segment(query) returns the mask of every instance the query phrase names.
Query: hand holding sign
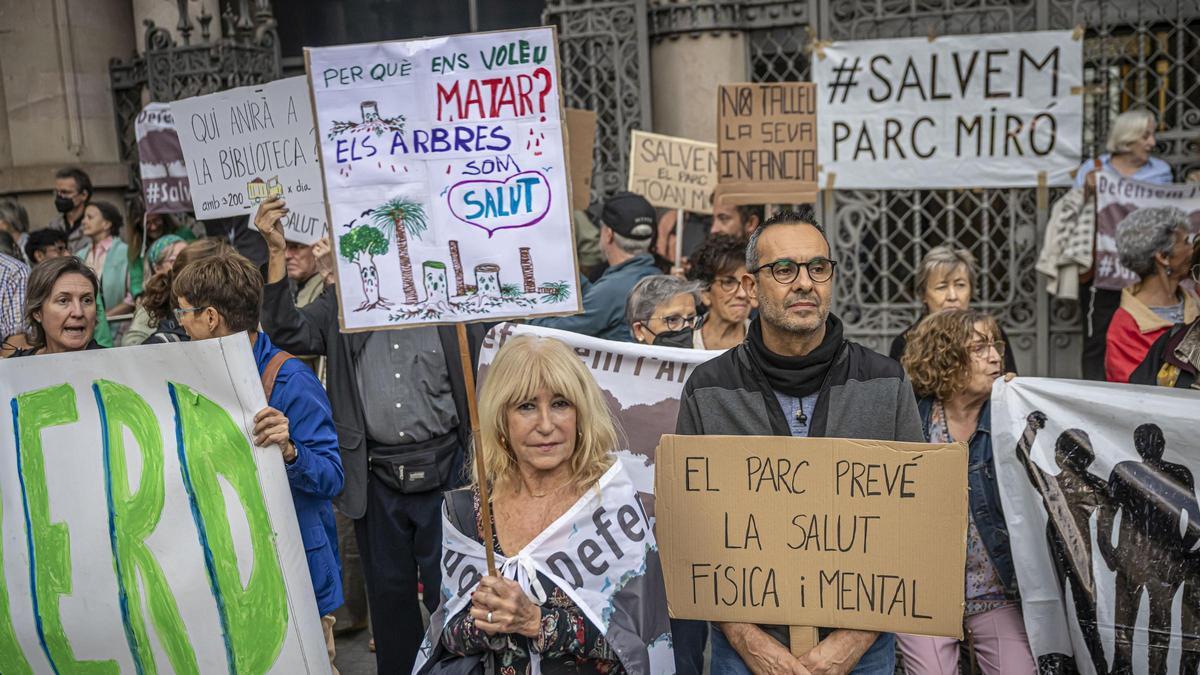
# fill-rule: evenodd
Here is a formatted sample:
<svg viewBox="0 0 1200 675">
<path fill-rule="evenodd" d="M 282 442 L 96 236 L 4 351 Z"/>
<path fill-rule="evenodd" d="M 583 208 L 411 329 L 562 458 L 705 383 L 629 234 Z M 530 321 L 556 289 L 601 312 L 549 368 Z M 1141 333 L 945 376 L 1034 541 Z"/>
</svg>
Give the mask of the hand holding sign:
<svg viewBox="0 0 1200 675">
<path fill-rule="evenodd" d="M 478 628 L 489 635 L 516 633 L 531 638 L 538 638 L 541 626 L 541 609 L 527 598 L 519 585 L 514 581 L 498 576 L 483 576 L 472 596 L 472 606 L 469 612 Z"/>
<path fill-rule="evenodd" d="M 254 224 L 263 236 L 269 248 L 273 251 L 284 251 L 286 246 L 281 220 L 289 213 L 285 202 L 282 197 L 276 197 L 260 203 L 254 218 Z"/>
</svg>

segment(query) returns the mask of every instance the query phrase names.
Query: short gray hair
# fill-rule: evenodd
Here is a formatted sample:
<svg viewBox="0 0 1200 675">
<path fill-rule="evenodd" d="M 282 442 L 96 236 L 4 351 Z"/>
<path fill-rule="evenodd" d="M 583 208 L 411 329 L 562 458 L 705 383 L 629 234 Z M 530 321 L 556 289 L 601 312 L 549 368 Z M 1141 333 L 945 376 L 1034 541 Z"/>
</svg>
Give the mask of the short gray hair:
<svg viewBox="0 0 1200 675">
<path fill-rule="evenodd" d="M 1116 242 L 1120 263 L 1142 279 L 1154 273 L 1156 266 L 1155 253 L 1169 253 L 1174 245 L 1174 235 L 1177 230 L 1188 228 L 1188 219 L 1184 212 L 1174 207 L 1155 207 L 1138 209 L 1127 216 L 1117 225 Z"/>
<path fill-rule="evenodd" d="M 959 267 L 965 267 L 970 281 L 972 295 L 977 287 L 978 268 L 976 259 L 966 248 L 958 248 L 948 245 L 940 245 L 929 250 L 922 259 L 918 268 L 914 286 L 915 296 L 918 300 L 923 298 L 930 278 L 933 272 L 938 271 L 950 272 Z"/>
<path fill-rule="evenodd" d="M 653 275 L 641 279 L 632 289 L 627 297 L 625 316 L 626 322 L 631 330 L 635 322 L 647 323 L 653 315 L 656 308 L 680 294 L 690 294 L 698 304 L 701 285 L 697 282 L 687 281 L 671 275 Z"/>
<path fill-rule="evenodd" d="M 10 198 L 0 199 L 0 221 L 6 222 L 10 225 L 19 233 L 24 233 L 28 231 L 28 217 L 26 209 L 18 202 L 14 199 Z"/>
<path fill-rule="evenodd" d="M 1106 140 L 1106 151 L 1115 154 L 1129 152 L 1132 146 L 1142 138 L 1148 126 L 1157 122 L 1155 115 L 1147 110 L 1138 109 L 1123 112 L 1117 116 Z"/>
<path fill-rule="evenodd" d="M 650 246 L 651 238 L 640 239 L 636 239 L 624 236 L 609 228 L 613 233 L 613 240 L 615 245 L 624 252 L 635 255 L 648 251 Z"/>
</svg>

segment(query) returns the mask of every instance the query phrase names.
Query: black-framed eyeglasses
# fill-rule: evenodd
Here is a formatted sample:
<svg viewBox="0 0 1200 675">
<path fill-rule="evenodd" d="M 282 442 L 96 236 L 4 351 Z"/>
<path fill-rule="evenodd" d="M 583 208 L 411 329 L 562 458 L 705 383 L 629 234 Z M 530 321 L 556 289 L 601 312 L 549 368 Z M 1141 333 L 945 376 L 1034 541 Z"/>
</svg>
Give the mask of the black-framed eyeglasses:
<svg viewBox="0 0 1200 675">
<path fill-rule="evenodd" d="M 191 313 L 199 312 L 207 309 L 207 306 L 198 306 L 200 307 L 184 308 L 174 308 L 173 313 L 177 322 L 182 322 L 184 315 Z"/>
<path fill-rule="evenodd" d="M 776 282 L 784 285 L 793 283 L 797 278 L 802 267 L 806 269 L 809 277 L 813 283 L 824 283 L 829 281 L 833 275 L 836 261 L 821 257 L 815 257 L 806 262 L 799 262 L 787 259 L 779 260 L 762 265 L 755 269 L 750 273 L 755 274 L 764 269 L 770 269 L 771 275 Z"/>
<path fill-rule="evenodd" d="M 694 327 L 697 319 L 696 315 L 683 316 L 675 314 L 666 316 L 650 316 L 648 320 L 660 319 L 666 327 L 667 331 L 672 332 L 684 329 L 686 327 Z"/>
<path fill-rule="evenodd" d="M 1193 281 L 1200 284 L 1200 264 L 1195 265 L 1191 266 L 1190 275 Z"/>
<path fill-rule="evenodd" d="M 727 293 L 732 292 L 741 285 L 741 280 L 731 276 L 722 276 L 716 278 L 710 285 L 710 291 L 712 287 L 719 288 L 722 292 Z"/>
</svg>

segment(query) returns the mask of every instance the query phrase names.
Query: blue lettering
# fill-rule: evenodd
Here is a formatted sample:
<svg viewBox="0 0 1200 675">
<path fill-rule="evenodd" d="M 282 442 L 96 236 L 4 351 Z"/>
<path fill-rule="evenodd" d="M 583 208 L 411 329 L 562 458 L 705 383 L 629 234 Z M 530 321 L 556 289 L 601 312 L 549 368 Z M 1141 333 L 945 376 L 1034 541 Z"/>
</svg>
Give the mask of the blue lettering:
<svg viewBox="0 0 1200 675">
<path fill-rule="evenodd" d="M 429 133 L 424 130 L 418 129 L 413 131 L 413 149 L 414 153 L 429 153 L 428 143 Z"/>
<path fill-rule="evenodd" d="M 409 151 L 403 137 L 402 133 L 398 132 L 394 132 L 391 146 L 389 154 L 394 155 L 396 151 L 398 147 L 402 154 L 408 154 Z"/>
<path fill-rule="evenodd" d="M 484 213 L 484 206 L 478 199 L 474 197 L 476 191 L 470 190 L 464 193 L 463 201 L 468 205 L 475 207 L 475 211 L 466 214 L 466 219 L 474 220 Z"/>
</svg>

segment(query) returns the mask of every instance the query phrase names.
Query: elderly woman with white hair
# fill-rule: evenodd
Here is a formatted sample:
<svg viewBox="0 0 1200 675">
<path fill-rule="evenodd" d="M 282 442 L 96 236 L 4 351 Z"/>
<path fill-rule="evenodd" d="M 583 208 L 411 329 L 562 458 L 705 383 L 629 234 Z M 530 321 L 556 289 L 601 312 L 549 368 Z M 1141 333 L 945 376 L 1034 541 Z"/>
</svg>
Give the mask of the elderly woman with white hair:
<svg viewBox="0 0 1200 675">
<path fill-rule="evenodd" d="M 1122 291 L 1120 305 L 1108 327 L 1105 363 L 1106 379 L 1112 382 L 1128 382 L 1132 373 L 1146 356 L 1152 344 L 1165 332 L 1176 324 L 1194 321 L 1200 313 L 1196 298 L 1180 286 L 1189 273 L 1189 263 L 1192 252 L 1192 237 L 1187 216 L 1181 210 L 1171 207 L 1142 208 L 1130 214 L 1117 227 L 1117 248 L 1121 264 L 1139 276 L 1140 281 Z"/>
<path fill-rule="evenodd" d="M 654 275 L 641 279 L 631 290 L 626 302 L 626 320 L 635 341 L 639 343 L 691 349 L 694 344 L 694 333 L 697 317 L 697 305 L 700 286 L 697 282 L 686 281 L 671 275 Z"/>
<path fill-rule="evenodd" d="M 892 341 L 888 356 L 899 362 L 905 351 L 909 334 L 924 317 L 948 309 L 968 310 L 977 284 L 978 273 L 976 259 L 968 250 L 941 244 L 929 250 L 919 264 L 915 281 L 915 295 L 922 301 L 922 313 L 915 322 Z M 1001 355 L 1006 373 L 1018 373 L 1012 349 L 1002 349 Z M 1002 328 L 997 327 L 999 340 L 1002 345 L 1011 344 Z"/>
</svg>

